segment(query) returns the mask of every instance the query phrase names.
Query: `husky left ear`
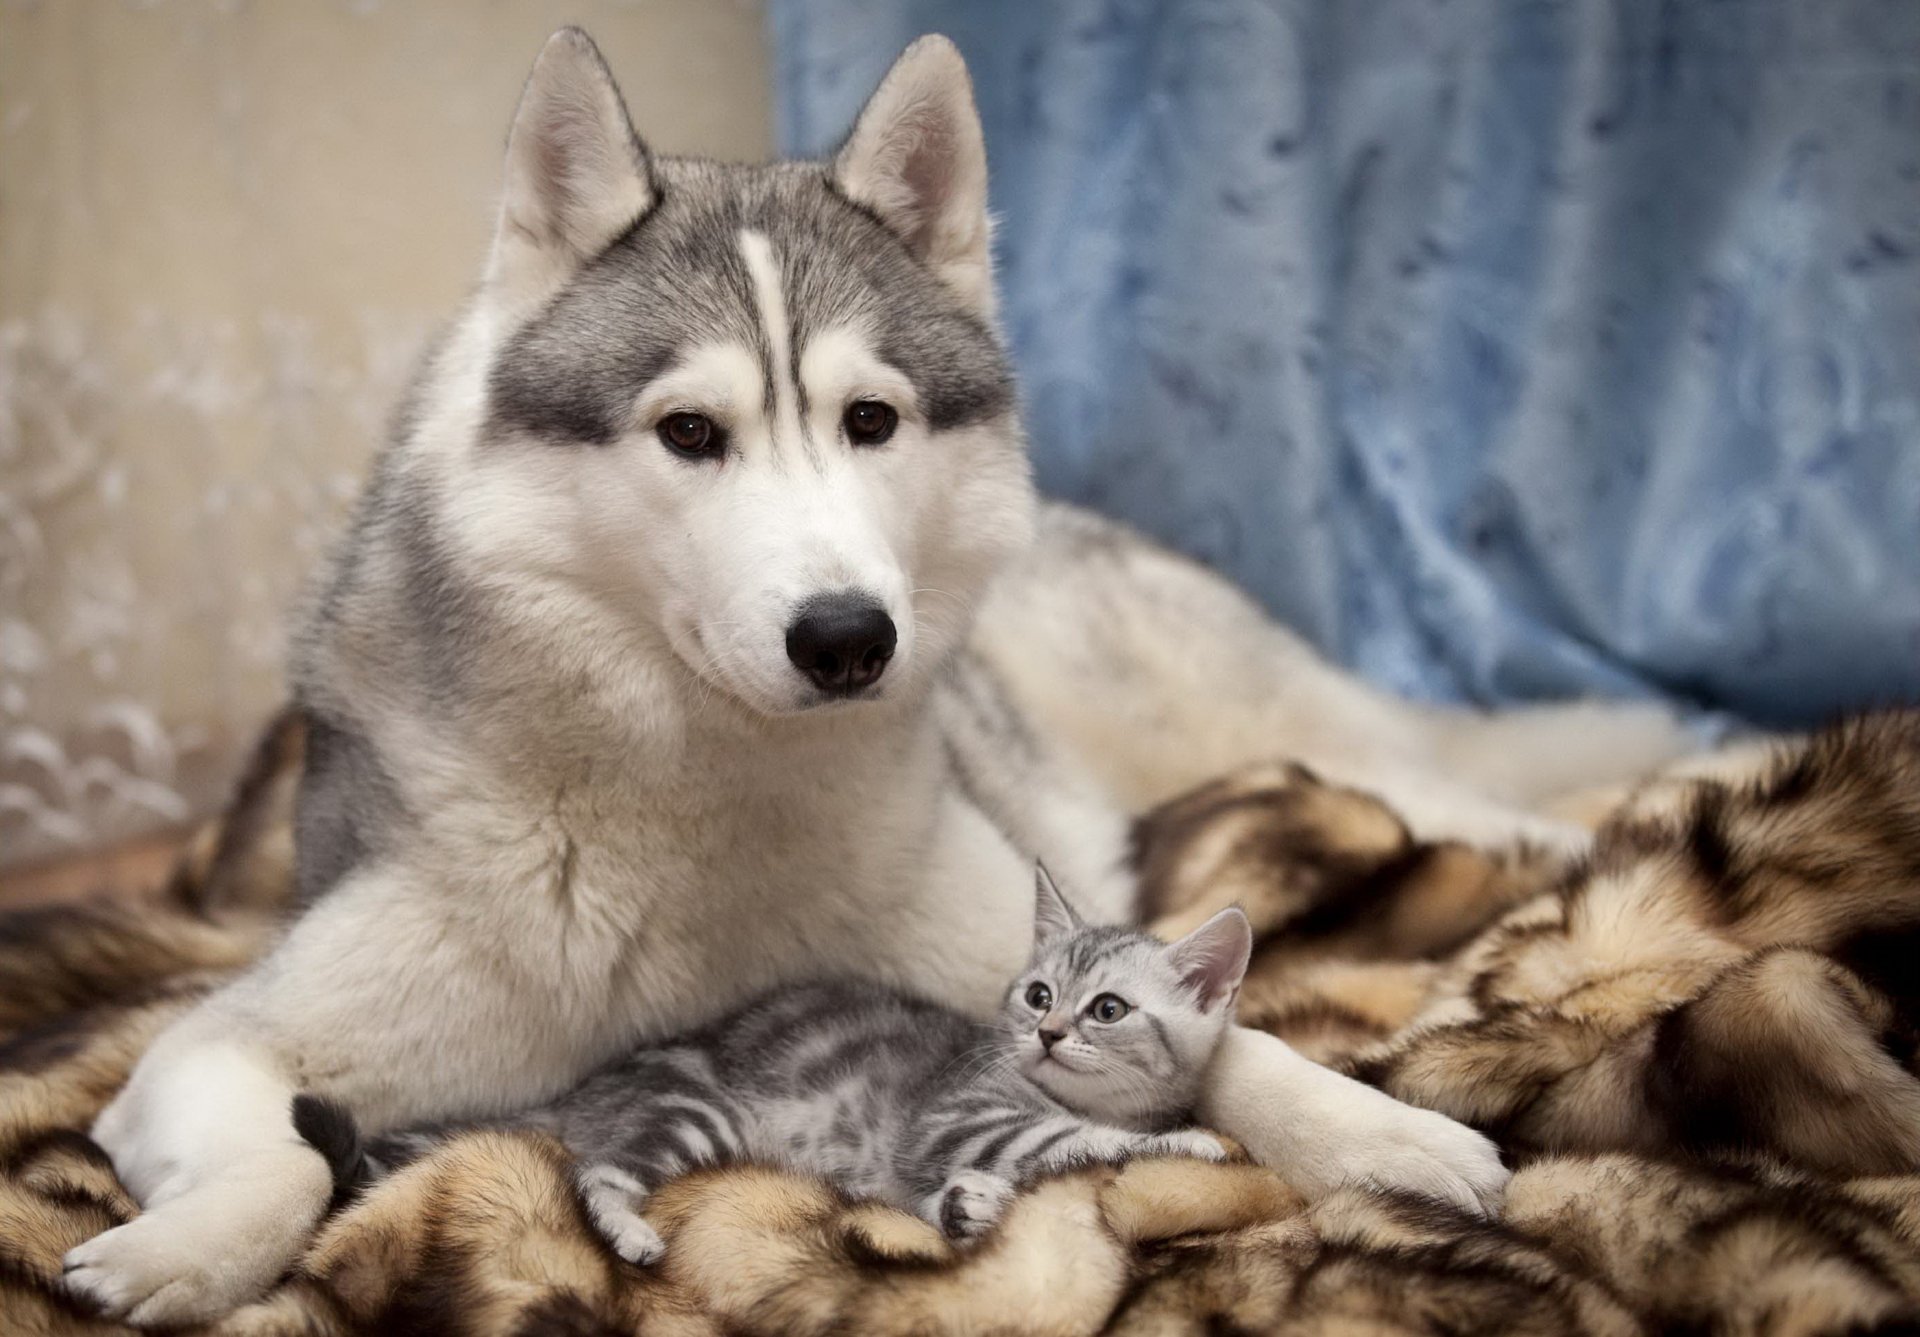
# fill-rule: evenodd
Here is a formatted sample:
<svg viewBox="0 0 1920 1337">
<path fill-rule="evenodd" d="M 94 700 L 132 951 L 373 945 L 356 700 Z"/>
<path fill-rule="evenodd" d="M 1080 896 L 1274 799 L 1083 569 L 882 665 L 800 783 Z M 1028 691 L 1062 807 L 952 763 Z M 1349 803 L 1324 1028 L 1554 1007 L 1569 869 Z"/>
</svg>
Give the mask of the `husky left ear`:
<svg viewBox="0 0 1920 1337">
<path fill-rule="evenodd" d="M 554 32 L 543 48 L 528 78 L 509 134 L 499 219 L 487 276 L 488 285 L 515 301 L 543 298 L 628 229 L 655 202 L 646 152 L 633 129 L 621 95 L 596 45 L 582 29 L 570 27 Z"/>
<path fill-rule="evenodd" d="M 942 35 L 921 36 L 900 56 L 861 113 L 850 136 L 833 161 L 833 177 L 850 198 L 872 210 L 976 312 L 991 317 L 993 305 L 985 148 L 967 69 L 955 45 Z"/>
<path fill-rule="evenodd" d="M 1236 906 L 1221 911 L 1167 949 L 1183 980 L 1196 991 L 1202 1012 L 1210 1012 L 1223 1003 L 1231 1002 L 1238 991 L 1249 963 L 1252 944 L 1251 928 L 1245 914 Z"/>
</svg>

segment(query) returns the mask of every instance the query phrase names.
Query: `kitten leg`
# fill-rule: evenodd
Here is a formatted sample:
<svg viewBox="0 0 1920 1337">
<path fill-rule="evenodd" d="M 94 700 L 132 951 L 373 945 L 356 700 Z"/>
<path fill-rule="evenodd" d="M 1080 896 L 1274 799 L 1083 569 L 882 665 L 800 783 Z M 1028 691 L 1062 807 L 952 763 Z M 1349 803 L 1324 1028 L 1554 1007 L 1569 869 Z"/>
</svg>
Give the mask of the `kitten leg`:
<svg viewBox="0 0 1920 1337">
<path fill-rule="evenodd" d="M 1183 1129 L 1165 1133 L 1145 1135 L 1135 1154 L 1144 1155 L 1181 1156 L 1217 1162 L 1227 1159 L 1229 1153 L 1225 1144 L 1212 1134 L 1196 1129 Z"/>
<path fill-rule="evenodd" d="M 1225 1145 L 1212 1135 L 1196 1129 L 1151 1134 L 1086 1122 L 1064 1136 L 1047 1140 L 1035 1153 L 1022 1159 L 1021 1166 L 1031 1172 L 1059 1171 L 1082 1165 L 1104 1163 L 1117 1164 L 1138 1156 L 1187 1156 L 1213 1161 L 1224 1160 L 1228 1154 Z"/>
<path fill-rule="evenodd" d="M 1016 1193 L 1016 1181 L 1037 1174 L 1092 1164 L 1121 1162 L 1138 1155 L 1181 1155 L 1216 1161 L 1226 1158 L 1228 1150 L 1216 1137 L 1196 1129 L 1150 1134 L 1064 1118 L 1048 1120 L 1003 1146 L 987 1165 L 958 1170 L 936 1191 L 922 1197 L 918 1212 L 953 1239 L 974 1240 L 997 1222 Z"/>
<path fill-rule="evenodd" d="M 662 1237 L 641 1211 L 652 1188 L 692 1169 L 727 1163 L 742 1151 L 738 1119 L 717 1091 L 708 1087 L 697 1092 L 658 1097 L 638 1111 L 622 1114 L 633 1123 L 614 1146 L 606 1146 L 606 1139 L 592 1133 L 603 1111 L 577 1111 L 575 1125 L 557 1130 L 583 1162 L 575 1176 L 584 1202 L 600 1233 L 623 1259 L 643 1266 L 657 1261 L 666 1249 Z"/>
<path fill-rule="evenodd" d="M 1006 1178 L 980 1170 L 966 1170 L 956 1174 L 940 1189 L 923 1200 L 920 1214 L 941 1229 L 948 1237 L 958 1240 L 973 1240 L 985 1233 L 1000 1217 L 1015 1194 L 1014 1184 Z"/>
<path fill-rule="evenodd" d="M 639 1211 L 648 1193 L 647 1187 L 633 1175 L 611 1163 L 601 1162 L 580 1167 L 576 1172 L 576 1180 L 589 1214 L 598 1230 L 617 1254 L 629 1262 L 645 1266 L 657 1261 L 665 1251 L 664 1240 Z"/>
</svg>

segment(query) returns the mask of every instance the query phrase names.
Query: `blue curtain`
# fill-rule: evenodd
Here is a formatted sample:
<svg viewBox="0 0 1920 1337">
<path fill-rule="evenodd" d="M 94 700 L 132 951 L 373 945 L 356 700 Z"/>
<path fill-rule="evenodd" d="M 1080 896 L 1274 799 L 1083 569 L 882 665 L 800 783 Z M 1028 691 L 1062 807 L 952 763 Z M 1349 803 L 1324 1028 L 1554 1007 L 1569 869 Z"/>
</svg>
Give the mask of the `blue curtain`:
<svg viewBox="0 0 1920 1337">
<path fill-rule="evenodd" d="M 1920 695 L 1920 2 L 1901 0 L 771 0 L 780 136 L 789 152 L 832 148 L 896 52 L 921 31 L 946 31 L 968 56 L 987 128 L 1003 293 L 1042 487 L 1126 518 L 1226 571 L 1338 659 L 1415 696 L 1490 703 L 1587 693 L 1650 694 L 1777 723 Z"/>
</svg>

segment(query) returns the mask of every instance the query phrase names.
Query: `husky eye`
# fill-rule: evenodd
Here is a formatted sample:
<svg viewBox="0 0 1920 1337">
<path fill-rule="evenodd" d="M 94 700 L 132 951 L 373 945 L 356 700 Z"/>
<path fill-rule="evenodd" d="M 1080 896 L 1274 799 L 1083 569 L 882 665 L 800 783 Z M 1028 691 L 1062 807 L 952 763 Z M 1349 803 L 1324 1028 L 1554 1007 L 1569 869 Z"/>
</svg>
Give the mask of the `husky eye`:
<svg viewBox="0 0 1920 1337">
<path fill-rule="evenodd" d="M 857 445 L 880 445 L 890 438 L 898 425 L 898 413 L 890 406 L 878 400 L 860 400 L 849 406 L 843 417 L 843 427 L 850 442 Z"/>
<path fill-rule="evenodd" d="M 722 433 L 709 417 L 697 413 L 681 412 L 668 415 L 656 426 L 659 437 L 668 448 L 681 455 L 691 457 L 708 457 L 718 454 L 724 443 Z"/>
<path fill-rule="evenodd" d="M 1029 1007 L 1037 1011 L 1044 1011 L 1051 1006 L 1053 999 L 1051 991 L 1045 983 L 1035 982 L 1026 989 L 1025 1000 Z"/>
<path fill-rule="evenodd" d="M 1095 1019 L 1104 1023 L 1113 1023 L 1128 1015 L 1131 1009 L 1126 1002 L 1114 994 L 1108 993 L 1097 996 L 1089 1010 Z"/>
</svg>

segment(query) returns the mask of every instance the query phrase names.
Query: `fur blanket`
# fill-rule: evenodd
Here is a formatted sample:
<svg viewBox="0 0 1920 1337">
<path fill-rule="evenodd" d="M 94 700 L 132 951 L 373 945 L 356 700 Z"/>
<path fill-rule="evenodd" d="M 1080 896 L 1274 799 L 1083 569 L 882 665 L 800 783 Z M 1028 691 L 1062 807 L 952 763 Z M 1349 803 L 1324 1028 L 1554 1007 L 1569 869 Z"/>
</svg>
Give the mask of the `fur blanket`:
<svg viewBox="0 0 1920 1337">
<path fill-rule="evenodd" d="M 1137 842 L 1151 906 L 1170 932 L 1238 900 L 1260 937 L 1240 1016 L 1398 1095 L 1444 1111 L 1498 1137 L 1518 1170 L 1503 1220 L 1478 1222 L 1428 1202 L 1356 1187 L 1309 1205 L 1272 1174 L 1251 1165 L 1145 1161 L 1035 1184 L 983 1246 L 959 1251 L 917 1219 L 758 1167 L 703 1173 L 669 1186 L 648 1208 L 670 1243 L 665 1264 L 644 1272 L 620 1263 L 590 1233 L 556 1144 L 526 1135 L 472 1134 L 340 1207 L 282 1288 L 219 1326 L 232 1333 L 745 1333 L 912 1332 L 1825 1333 L 1920 1330 L 1920 713 L 1848 724 L 1761 761 L 1744 777 L 1671 778 L 1634 796 L 1610 818 L 1590 859 L 1565 867 L 1537 853 L 1418 844 L 1377 801 L 1283 764 L 1220 781 L 1145 818 Z M 208 834 L 160 902 L 59 907 L 0 919 L 0 1330 L 14 1334 L 100 1331 L 57 1288 L 62 1251 L 135 1210 L 85 1129 L 151 1034 L 268 942 L 287 883 L 283 801 L 300 742 L 292 725 L 273 733 L 226 823 Z"/>
</svg>

